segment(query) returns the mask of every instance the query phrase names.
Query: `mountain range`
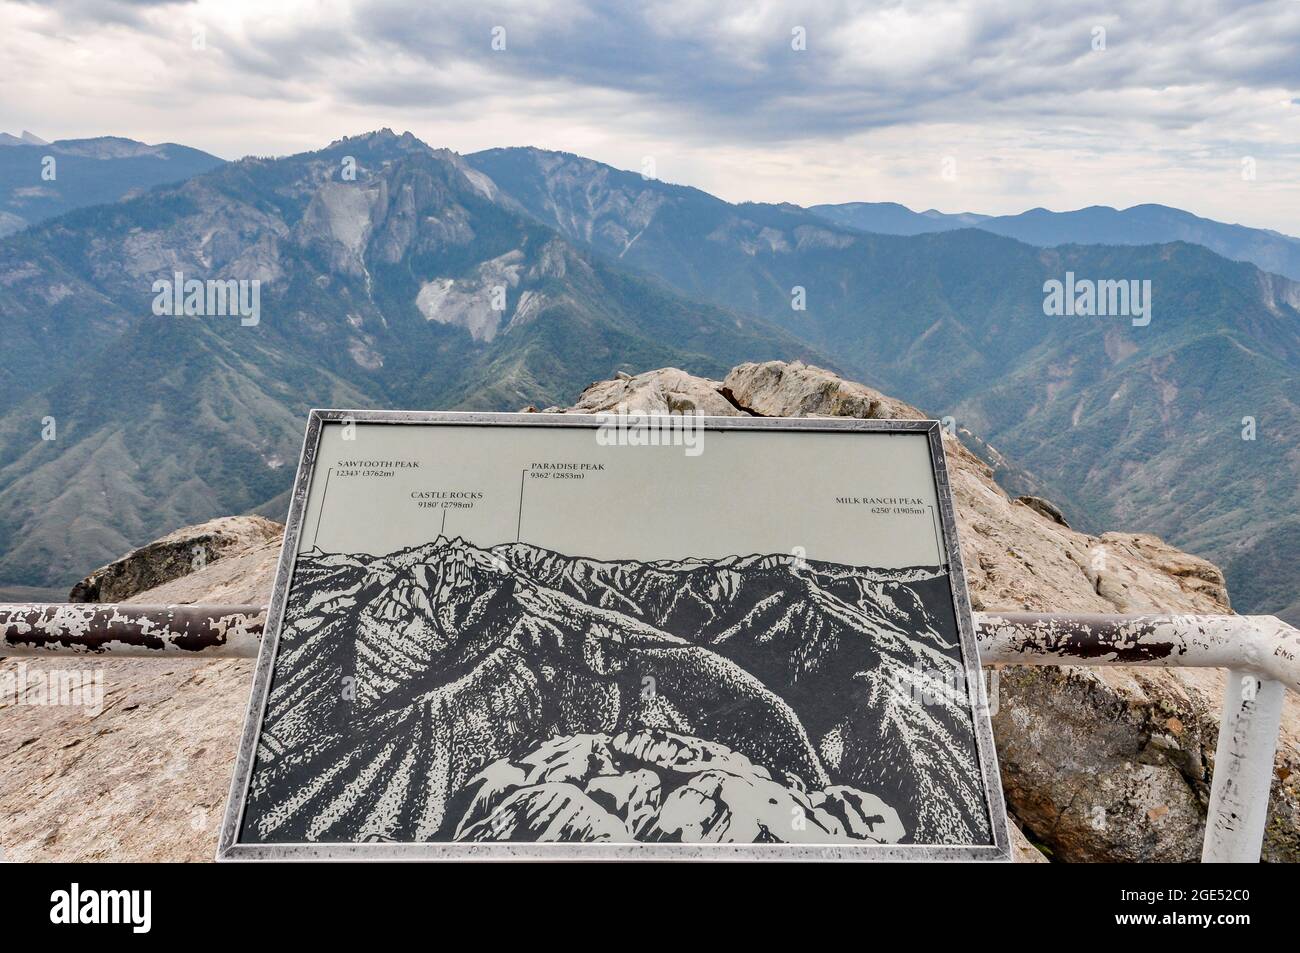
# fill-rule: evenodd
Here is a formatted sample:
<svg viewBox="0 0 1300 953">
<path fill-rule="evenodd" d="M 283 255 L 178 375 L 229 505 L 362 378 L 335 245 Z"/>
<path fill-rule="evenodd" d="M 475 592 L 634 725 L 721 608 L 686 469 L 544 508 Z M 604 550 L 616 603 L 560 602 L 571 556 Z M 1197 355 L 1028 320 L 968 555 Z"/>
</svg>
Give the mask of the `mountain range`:
<svg viewBox="0 0 1300 953">
<path fill-rule="evenodd" d="M 1253 263 L 1262 270 L 1300 281 L 1300 239 L 1271 230 L 1217 222 L 1179 209 L 1157 204 L 1143 204 L 1120 210 L 1105 205 L 1060 212 L 1037 208 L 1013 215 L 992 216 L 973 213 L 944 214 L 933 209 L 918 213 L 896 203 L 854 203 L 810 206 L 809 211 L 835 224 L 863 231 L 887 234 L 914 235 L 973 227 L 1042 247 L 1076 244 L 1137 245 L 1185 242 L 1201 245 L 1226 258 Z"/>
<path fill-rule="evenodd" d="M 512 148 L 467 156 L 539 219 L 630 267 L 662 278 L 684 293 L 766 318 L 823 352 L 861 379 L 978 435 L 1035 477 L 1031 486 L 1008 486 L 1013 491 L 1045 492 L 1061 502 L 1073 523 L 1091 531 L 1116 525 L 1157 533 L 1221 564 L 1242 609 L 1299 616 L 1294 567 L 1300 560 L 1300 463 L 1293 451 L 1300 438 L 1300 284 L 1183 241 L 1152 245 L 1068 245 L 1044 249 L 973 227 L 907 236 L 869 234 L 835 225 L 795 206 L 731 205 L 700 191 L 661 183 L 564 153 Z M 1130 318 L 1045 315 L 1044 283 L 1069 275 L 1090 280 L 1150 280 L 1154 315 L 1147 326 L 1134 326 Z M 802 289 L 805 310 L 794 310 L 792 289 Z"/>
<path fill-rule="evenodd" d="M 20 136 L 0 132 L 0 236 L 77 208 L 117 201 L 165 183 L 179 182 L 223 164 L 223 159 L 195 149 L 173 143 L 152 145 L 120 137 L 104 137 L 45 141 L 25 130 Z"/>
<path fill-rule="evenodd" d="M 1300 494 L 1300 284 L 1190 243 L 1037 246 L 975 226 L 907 235 L 876 234 L 794 205 L 737 204 L 564 153 L 500 148 L 463 157 L 384 130 L 283 159 L 243 159 L 123 201 L 74 210 L 0 240 L 0 307 L 9 359 L 0 365 L 0 586 L 56 586 L 175 526 L 224 513 L 257 510 L 279 517 L 309 406 L 512 409 L 568 402 L 591 380 L 668 364 L 715 377 L 739 361 L 798 357 L 849 373 L 978 435 L 1011 463 L 1002 473 L 1056 499 L 1074 525 L 1153 531 L 1224 566 L 1239 609 L 1294 613 Z M 154 314 L 154 281 L 182 278 L 261 281 L 260 320 L 251 327 L 232 315 L 181 318 Z M 1045 315 L 1045 282 L 1087 280 L 1150 281 L 1151 323 L 1135 327 L 1129 317 Z"/>
<path fill-rule="evenodd" d="M 441 537 L 427 544 L 380 556 L 310 551 L 299 556 L 245 814 L 244 841 L 318 841 L 493 839 L 776 841 L 845 841 L 965 844 L 991 842 L 969 707 L 935 686 L 960 684 L 961 661 L 946 575 L 937 567 L 884 570 L 807 561 L 786 554 L 708 559 L 597 562 L 515 542 L 484 549 L 462 539 Z"/>
<path fill-rule="evenodd" d="M 248 159 L 121 203 L 85 208 L 24 230 L 0 243 L 0 297 L 8 354 L 0 372 L 0 581 L 50 586 L 164 526 L 188 523 L 196 513 L 239 512 L 270 504 L 289 487 L 306 411 L 313 406 L 517 408 L 530 402 L 556 402 L 616 370 L 671 364 L 715 374 L 754 356 L 813 355 L 812 349 L 764 321 L 685 299 L 661 282 L 626 272 L 536 222 L 458 156 L 388 133 L 342 141 L 323 151 L 277 160 Z M 238 316 L 176 317 L 155 315 L 153 282 L 182 276 L 260 280 L 260 319 L 249 327 Z M 358 165 L 356 182 L 341 179 L 344 161 Z M 40 439 L 46 418 L 56 429 L 55 439 Z M 491 306 L 499 288 L 503 311 Z"/>
</svg>

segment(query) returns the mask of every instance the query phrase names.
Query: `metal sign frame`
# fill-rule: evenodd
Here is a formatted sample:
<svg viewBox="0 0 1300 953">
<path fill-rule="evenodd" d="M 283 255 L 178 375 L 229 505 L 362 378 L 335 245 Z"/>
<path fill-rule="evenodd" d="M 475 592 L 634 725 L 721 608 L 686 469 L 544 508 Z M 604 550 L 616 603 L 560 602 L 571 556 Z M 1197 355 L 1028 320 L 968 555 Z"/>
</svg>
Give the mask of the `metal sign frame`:
<svg viewBox="0 0 1300 953">
<path fill-rule="evenodd" d="M 987 707 L 970 698 L 974 739 L 993 841 L 991 845 L 758 843 L 754 844 L 543 842 L 465 842 L 461 841 L 354 843 L 328 842 L 297 843 L 243 842 L 239 840 L 292 580 L 323 427 L 331 423 L 597 429 L 605 420 L 603 415 L 508 413 L 370 411 L 315 409 L 310 412 L 275 579 L 265 634 L 261 644 L 217 850 L 218 861 L 510 859 L 599 860 L 763 860 L 1008 861 L 1010 857 L 1007 817 Z M 941 531 L 948 561 L 948 575 L 966 682 L 973 696 L 983 684 L 940 427 L 938 421 L 838 418 L 699 417 L 692 421 L 706 430 L 827 432 L 842 433 L 924 434 L 928 439 Z"/>
</svg>

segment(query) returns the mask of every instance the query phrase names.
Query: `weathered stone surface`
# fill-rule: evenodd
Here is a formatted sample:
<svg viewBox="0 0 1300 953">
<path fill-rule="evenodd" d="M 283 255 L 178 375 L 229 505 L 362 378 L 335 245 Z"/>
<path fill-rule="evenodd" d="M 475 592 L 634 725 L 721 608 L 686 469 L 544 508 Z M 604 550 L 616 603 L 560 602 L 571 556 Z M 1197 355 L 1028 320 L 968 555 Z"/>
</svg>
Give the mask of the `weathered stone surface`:
<svg viewBox="0 0 1300 953">
<path fill-rule="evenodd" d="M 170 581 L 124 600 L 129 603 L 162 605 L 197 603 L 217 605 L 268 604 L 275 570 L 280 554 L 282 539 L 278 536 L 265 542 L 251 544 L 245 548 L 227 551 L 220 561 L 210 564 L 202 570 Z"/>
<path fill-rule="evenodd" d="M 250 546 L 278 539 L 283 531 L 282 525 L 260 516 L 219 517 L 202 524 L 183 528 L 144 546 L 93 572 L 73 587 L 68 598 L 72 602 L 120 602 L 134 595 L 187 575 L 221 559 L 229 552 L 242 552 Z"/>
<path fill-rule="evenodd" d="M 801 362 L 790 363 L 774 361 L 758 364 L 744 364 L 732 369 L 719 389 L 737 406 L 750 414 L 762 416 L 842 416 L 866 419 L 921 419 L 926 416 L 915 408 L 859 383 L 844 380 L 830 372 Z"/>
<path fill-rule="evenodd" d="M 1026 836 L 1016 824 L 1014 815 L 1010 819 L 1009 829 L 1012 861 L 1016 863 L 1049 863 L 1048 859 Z"/>
<path fill-rule="evenodd" d="M 248 662 L 76 661 L 105 671 L 104 710 L 95 718 L 75 709 L 26 706 L 0 707 L 0 848 L 13 860 L 211 859 L 250 683 Z M 1022 825 L 1060 860 L 1194 860 L 1199 854 L 1224 675 L 1210 669 L 1002 668 L 994 726 L 1008 802 Z M 1222 576 L 1214 566 L 1143 534 L 1116 533 L 1087 537 L 1006 496 L 981 460 L 945 433 L 971 598 L 975 608 L 1072 612 L 1223 612 L 1229 609 Z M 573 411 L 592 412 L 625 406 L 650 412 L 689 409 L 711 414 L 742 414 L 735 404 L 772 416 L 798 413 L 920 417 L 920 411 L 812 366 L 763 363 L 736 368 L 723 382 L 707 381 L 670 369 L 591 385 Z M 226 548 L 218 561 L 129 599 L 141 603 L 234 603 L 267 601 L 279 542 L 254 536 L 245 545 Z M 1267 860 L 1300 860 L 1300 706 L 1288 697 L 1264 854 Z M 1013 825 L 1012 842 L 1017 860 L 1043 859 Z M 74 660 L 26 662 L 32 671 L 70 667 Z M 598 793 L 602 799 L 634 797 L 622 790 Z"/>
<path fill-rule="evenodd" d="M 22 667 L 33 677 L 54 671 L 102 672 L 102 710 L 96 715 L 85 707 L 16 705 L 0 698 L 0 852 L 13 861 L 182 861 L 212 859 L 251 682 L 252 661 L 194 662 L 182 659 L 99 660 L 65 657 L 57 659 L 0 659 L 0 670 L 15 673 Z M 225 549 L 220 559 L 199 570 L 121 601 L 143 604 L 267 604 L 280 540 L 259 541 L 255 531 L 244 546 Z M 193 527 L 170 535 L 181 538 Z"/>
<path fill-rule="evenodd" d="M 742 413 L 726 399 L 718 382 L 693 376 L 676 368 L 667 368 L 634 377 L 624 374 L 610 380 L 593 383 L 582 394 L 572 409 L 548 408 L 548 412 L 594 413 L 600 411 L 616 411 L 620 408 L 650 414 L 679 413 L 718 416 L 736 416 Z"/>
<path fill-rule="evenodd" d="M 1040 497 L 1029 495 L 1018 496 L 1015 502 L 1027 506 L 1056 523 L 1068 527 L 1069 525 L 1060 509 L 1054 504 L 1047 500 Z"/>
</svg>

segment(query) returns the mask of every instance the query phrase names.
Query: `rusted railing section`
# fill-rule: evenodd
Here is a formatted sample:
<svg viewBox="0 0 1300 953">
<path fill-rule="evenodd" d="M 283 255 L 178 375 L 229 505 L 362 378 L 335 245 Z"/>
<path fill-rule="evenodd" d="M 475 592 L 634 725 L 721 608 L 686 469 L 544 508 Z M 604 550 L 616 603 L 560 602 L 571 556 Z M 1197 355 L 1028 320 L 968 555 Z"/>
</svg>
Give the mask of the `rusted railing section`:
<svg viewBox="0 0 1300 953">
<path fill-rule="evenodd" d="M 1300 631 L 1273 616 L 1172 614 L 1116 615 L 1017 613 L 975 613 L 982 663 L 1111 665 L 1225 668 L 1250 672 L 1300 693 Z"/>
<path fill-rule="evenodd" d="M 1264 831 L 1284 690 L 1300 693 L 1300 631 L 1273 617 L 1225 615 L 1060 615 L 1029 613 L 975 613 L 975 619 L 982 664 L 1117 665 L 1225 668 L 1228 672 L 1202 861 L 1258 861 Z M 198 659 L 256 656 L 267 612 L 260 606 L 151 606 L 72 604 L 68 605 L 0 605 L 0 656 L 43 656 L 51 654 L 96 654 L 108 657 L 192 657 Z"/>
<path fill-rule="evenodd" d="M 199 658 L 256 657 L 266 618 L 266 608 L 258 606 L 162 606 L 95 604 L 0 604 L 0 656 L 43 656 L 51 654 L 98 654 L 116 657 L 189 656 Z"/>
<path fill-rule="evenodd" d="M 1228 669 L 1202 856 L 1202 862 L 1258 862 L 1264 832 L 1285 688 L 1300 694 L 1300 631 L 1272 616 L 1198 615 L 1054 615 L 1023 613 L 977 613 L 977 636 L 983 663 L 1184 666 Z"/>
</svg>

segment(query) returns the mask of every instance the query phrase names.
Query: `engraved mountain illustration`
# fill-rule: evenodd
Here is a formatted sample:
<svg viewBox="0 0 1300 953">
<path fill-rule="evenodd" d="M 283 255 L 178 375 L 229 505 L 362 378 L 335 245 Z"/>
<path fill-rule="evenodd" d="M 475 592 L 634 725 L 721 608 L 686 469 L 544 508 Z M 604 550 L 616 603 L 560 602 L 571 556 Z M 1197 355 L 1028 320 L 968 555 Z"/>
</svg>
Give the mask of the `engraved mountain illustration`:
<svg viewBox="0 0 1300 953">
<path fill-rule="evenodd" d="M 520 543 L 484 548 L 441 536 L 428 544 L 377 557 L 308 551 L 298 559 L 244 822 L 245 841 L 604 840 L 989 843 L 990 835 L 966 696 L 940 687 L 964 684 L 946 573 L 938 566 L 882 571 L 775 555 L 642 562 L 583 559 Z"/>
</svg>

